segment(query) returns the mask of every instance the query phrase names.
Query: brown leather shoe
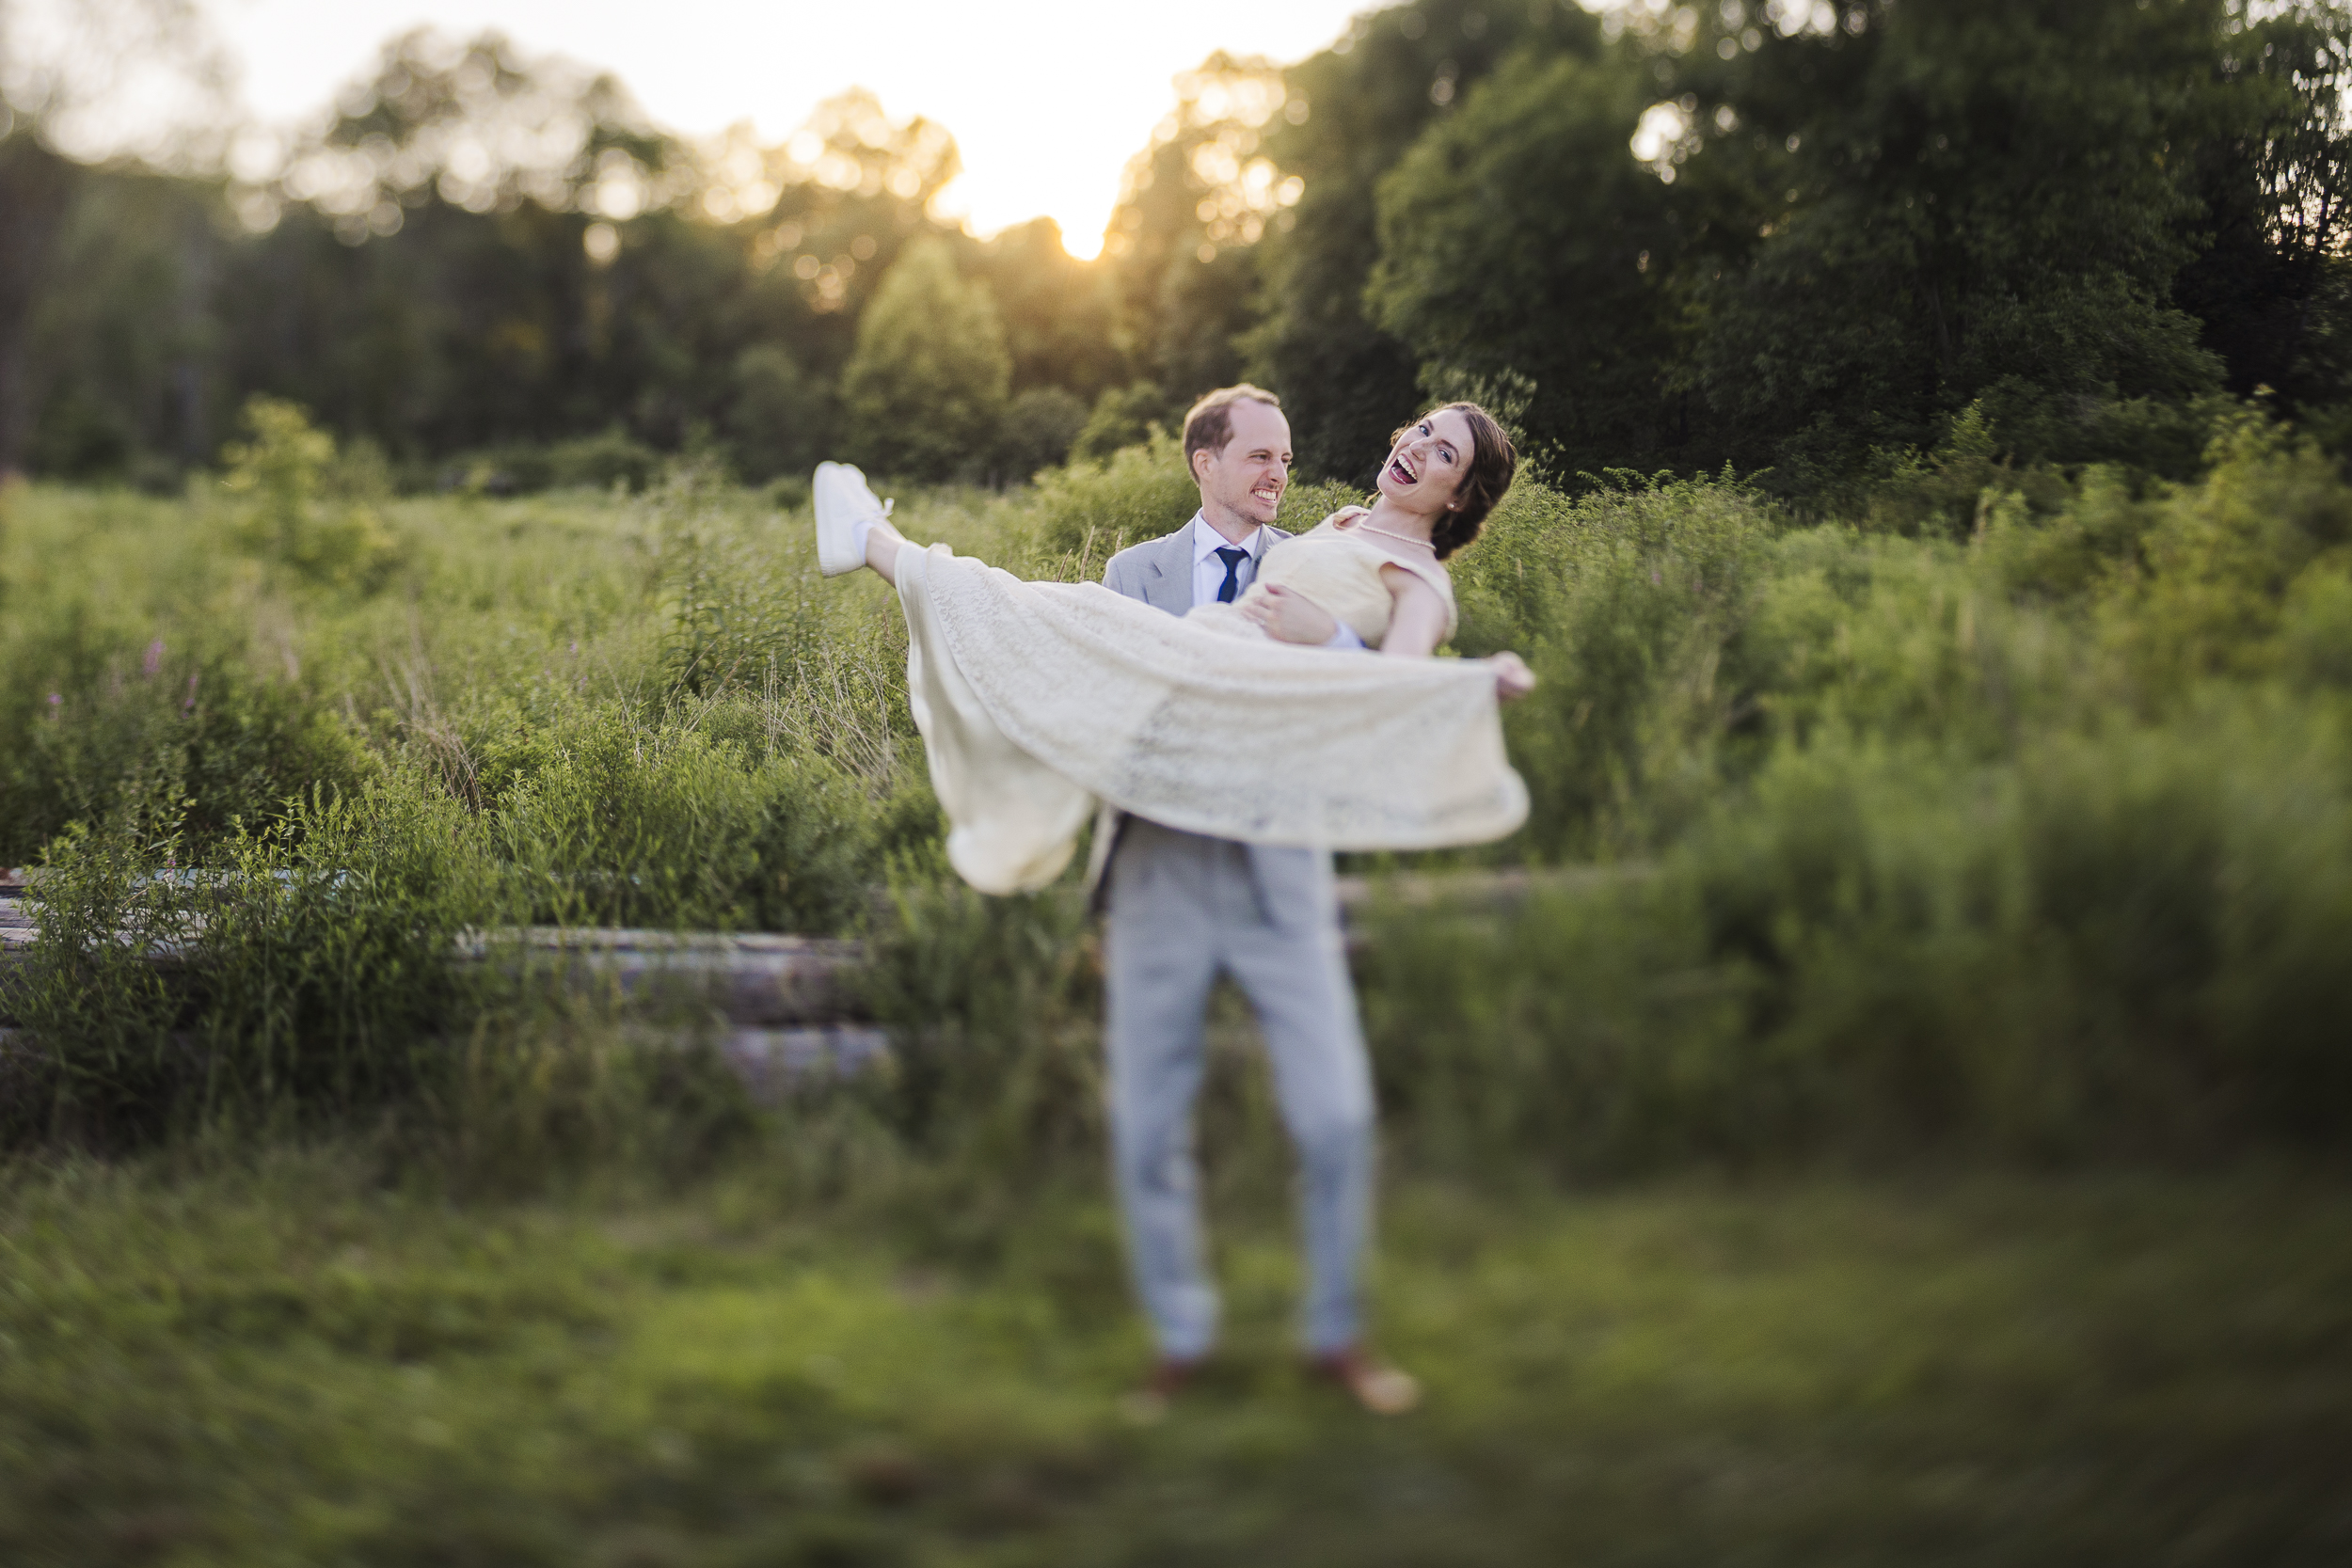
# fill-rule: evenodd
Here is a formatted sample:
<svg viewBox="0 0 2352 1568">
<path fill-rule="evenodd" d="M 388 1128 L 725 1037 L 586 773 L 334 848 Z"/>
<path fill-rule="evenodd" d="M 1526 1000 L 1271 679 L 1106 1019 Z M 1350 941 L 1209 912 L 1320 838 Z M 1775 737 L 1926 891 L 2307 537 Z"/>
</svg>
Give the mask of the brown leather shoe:
<svg viewBox="0 0 2352 1568">
<path fill-rule="evenodd" d="M 1172 1399 L 1193 1381 L 1206 1364 L 1207 1356 L 1184 1357 L 1162 1355 L 1140 1386 L 1120 1397 L 1121 1413 L 1136 1425 L 1151 1425 L 1164 1419 Z"/>
<path fill-rule="evenodd" d="M 1402 1370 L 1375 1360 L 1359 1345 L 1350 1345 L 1337 1352 L 1311 1357 L 1309 1364 L 1311 1373 L 1343 1386 L 1368 1413 L 1384 1416 L 1401 1415 L 1413 1409 L 1420 1403 L 1422 1389 L 1417 1380 Z"/>
</svg>

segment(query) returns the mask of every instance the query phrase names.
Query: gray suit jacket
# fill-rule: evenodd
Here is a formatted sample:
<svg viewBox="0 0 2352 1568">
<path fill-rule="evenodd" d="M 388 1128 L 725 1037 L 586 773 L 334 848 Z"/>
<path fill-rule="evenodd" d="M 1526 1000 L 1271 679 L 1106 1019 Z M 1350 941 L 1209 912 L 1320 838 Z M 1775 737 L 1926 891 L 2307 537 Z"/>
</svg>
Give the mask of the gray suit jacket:
<svg viewBox="0 0 2352 1568">
<path fill-rule="evenodd" d="M 1192 522 L 1167 535 L 1133 546 L 1113 556 L 1106 565 L 1103 582 L 1113 591 L 1180 617 L 1191 610 L 1194 559 Z"/>
<path fill-rule="evenodd" d="M 1191 519 L 1169 534 L 1127 547 L 1114 555 L 1106 564 L 1103 582 L 1113 591 L 1180 617 L 1191 610 L 1194 555 Z M 1106 803 L 1099 808 L 1091 845 L 1086 884 L 1089 905 L 1101 909 L 1107 867 L 1125 816 Z M 1273 529 L 1279 541 L 1293 536 Z"/>
</svg>

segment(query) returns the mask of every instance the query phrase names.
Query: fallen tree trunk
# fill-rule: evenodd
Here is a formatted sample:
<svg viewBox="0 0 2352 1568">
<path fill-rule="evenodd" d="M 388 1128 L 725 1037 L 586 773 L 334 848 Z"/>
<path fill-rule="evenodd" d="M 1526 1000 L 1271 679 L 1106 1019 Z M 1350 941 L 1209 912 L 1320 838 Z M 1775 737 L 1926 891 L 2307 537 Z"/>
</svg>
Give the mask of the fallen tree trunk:
<svg viewBox="0 0 2352 1568">
<path fill-rule="evenodd" d="M 814 1055 L 865 1058 L 872 1053 L 863 1036 L 843 1045 L 822 1032 L 869 1020 L 863 975 L 866 950 L 860 941 L 760 933 L 677 932 L 654 929 L 532 927 L 471 933 L 460 940 L 456 956 L 466 963 L 499 962 L 513 974 L 545 974 L 573 991 L 605 990 L 640 1018 L 705 1022 L 746 1037 L 745 1053 L 786 1062 Z M 1471 907 L 1507 914 L 1536 894 L 1599 887 L 1647 874 L 1647 868 L 1587 866 L 1340 878 L 1337 890 L 1343 917 L 1358 920 L 1381 908 Z M 24 962 L 40 935 L 26 908 L 27 874 L 0 871 L 0 974 Z M 167 967 L 191 961 L 193 941 L 154 950 L 150 960 Z"/>
</svg>

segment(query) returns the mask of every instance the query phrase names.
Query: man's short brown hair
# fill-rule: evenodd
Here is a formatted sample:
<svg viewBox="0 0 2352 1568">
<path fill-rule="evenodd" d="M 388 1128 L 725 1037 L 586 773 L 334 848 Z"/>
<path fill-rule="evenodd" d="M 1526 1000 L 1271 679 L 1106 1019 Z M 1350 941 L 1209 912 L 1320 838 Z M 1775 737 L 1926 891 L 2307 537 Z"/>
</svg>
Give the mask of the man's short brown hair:
<svg viewBox="0 0 2352 1568">
<path fill-rule="evenodd" d="M 1239 402 L 1253 401 L 1279 410 L 1279 397 L 1250 384 L 1244 383 L 1213 390 L 1200 399 L 1186 414 L 1183 429 L 1184 453 L 1188 472 L 1193 472 L 1193 458 L 1198 451 L 1220 452 L 1232 438 L 1232 407 Z"/>
</svg>

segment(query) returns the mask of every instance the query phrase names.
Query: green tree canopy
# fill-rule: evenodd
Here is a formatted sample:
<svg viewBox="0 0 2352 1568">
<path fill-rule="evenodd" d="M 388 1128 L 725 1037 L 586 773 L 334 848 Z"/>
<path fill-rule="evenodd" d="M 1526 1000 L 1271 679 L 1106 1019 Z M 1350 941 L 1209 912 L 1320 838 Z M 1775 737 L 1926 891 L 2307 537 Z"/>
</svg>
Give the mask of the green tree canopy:
<svg viewBox="0 0 2352 1568">
<path fill-rule="evenodd" d="M 1573 5 L 1497 5 L 1479 0 L 1424 0 L 1421 3 L 1364 13 L 1338 41 L 1286 71 L 1284 114 L 1266 129 L 1265 155 L 1301 184 L 1296 203 L 1278 220 L 1260 250 L 1263 317 L 1246 338 L 1248 372 L 1282 395 L 1300 465 L 1310 473 L 1369 480 L 1391 431 L 1418 398 L 1416 352 L 1365 314 L 1365 283 L 1379 253 L 1376 193 L 1380 181 L 1425 133 L 1437 136 L 1466 107 L 1479 83 L 1511 54 L 1592 55 L 1600 44 L 1597 19 Z M 1591 177 L 1594 168 L 1547 169 L 1536 184 L 1486 193 L 1493 205 L 1478 221 L 1507 223 L 1533 204 L 1551 201 L 1562 183 Z"/>
<path fill-rule="evenodd" d="M 1541 433 L 1550 461 L 1563 471 L 1652 465 L 1682 436 L 1662 384 L 1674 353 L 1679 293 L 1675 264 L 1698 220 L 1690 184 L 1667 186 L 1626 151 L 1627 138 L 1649 99 L 1648 83 L 1610 62 L 1581 55 L 1527 53 L 1515 57 L 1462 108 L 1431 127 L 1380 185 L 1379 256 L 1363 293 L 1371 322 L 1404 343 L 1422 363 L 1488 381 L 1515 372 L 1534 381 L 1535 394 L 1521 418 Z"/>
<path fill-rule="evenodd" d="M 2311 360 L 2312 278 L 2341 248 L 2343 7 L 2316 6 L 2257 24 L 2227 0 L 1879 0 L 1815 8 L 1733 2 L 1698 10 L 1625 11 L 1617 41 L 1580 55 L 1534 40 L 1420 135 L 1378 186 L 1378 257 L 1363 296 L 1372 324 L 1394 335 L 1429 372 L 1532 378 L 1528 427 L 1559 467 L 1773 467 L 1783 487 L 1813 492 L 1867 469 L 1885 451 L 1935 444 L 1959 410 L 1979 404 L 1998 451 L 2015 461 L 2122 461 L 2162 473 L 2194 467 L 2233 357 Z M 2240 267 L 2196 273 L 2219 231 Z"/>
<path fill-rule="evenodd" d="M 1331 46 L 1295 65 L 1217 55 L 1178 79 L 1177 105 L 1132 164 L 1102 260 L 1074 261 L 1045 219 L 979 241 L 934 219 L 928 204 L 960 163 L 946 129 L 849 91 L 772 146 L 746 126 L 691 143 L 644 121 L 615 79 L 489 38 L 395 40 L 268 181 L 73 162 L 17 95 L 0 136 L 0 467 L 167 484 L 217 451 L 234 409 L 256 391 L 301 403 L 338 436 L 373 437 L 409 486 L 445 480 L 453 458 L 588 436 L 669 451 L 717 434 L 747 477 L 786 471 L 847 447 L 903 470 L 1014 477 L 1060 449 L 1083 404 L 1075 451 L 1102 456 L 1240 375 L 1279 390 L 1307 474 L 1360 479 L 1395 422 L 1434 388 L 1495 397 L 1556 478 L 1608 468 L 1768 470 L 1767 486 L 1848 511 L 1891 473 L 2109 460 L 2162 476 L 2198 468 L 2224 395 L 2258 393 L 2337 451 L 2352 450 L 2351 0 L 1713 0 L 1692 5 L 1416 0 L 1359 15 Z M 123 15 L 186 11 L 182 0 L 108 0 Z M 930 303 L 880 309 L 888 279 Z"/>
<path fill-rule="evenodd" d="M 1715 446 L 1748 466 L 1842 467 L 1873 444 L 1931 442 L 1944 419 L 1981 396 L 1996 404 L 1996 436 L 2026 457 L 2113 457 L 2103 411 L 2122 399 L 2188 401 L 2219 390 L 2220 364 L 2198 347 L 2198 323 L 2171 306 L 2170 279 L 2195 251 L 2183 230 L 2197 210 L 2186 152 L 2230 108 L 2215 97 L 2214 64 L 2230 14 L 2223 0 L 2081 0 L 2057 7 L 2027 0 L 1906 0 L 1850 8 L 1837 28 L 1769 39 L 1719 70 L 1692 70 L 1698 125 L 1714 129 L 1711 109 L 1727 110 L 1725 137 L 1787 154 L 1757 166 L 1765 209 L 1752 264 L 1694 278 L 1704 318 L 1692 372 L 1718 423 Z"/>
<path fill-rule="evenodd" d="M 884 277 L 858 325 L 856 346 L 843 372 L 841 391 L 849 449 L 860 463 L 882 473 L 940 480 L 987 462 L 1010 386 L 1011 363 L 1001 318 L 985 286 L 961 277 L 946 244 L 928 239 L 910 245 Z"/>
</svg>

